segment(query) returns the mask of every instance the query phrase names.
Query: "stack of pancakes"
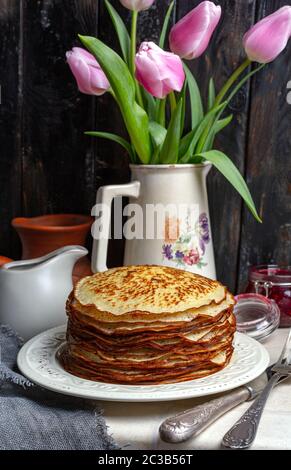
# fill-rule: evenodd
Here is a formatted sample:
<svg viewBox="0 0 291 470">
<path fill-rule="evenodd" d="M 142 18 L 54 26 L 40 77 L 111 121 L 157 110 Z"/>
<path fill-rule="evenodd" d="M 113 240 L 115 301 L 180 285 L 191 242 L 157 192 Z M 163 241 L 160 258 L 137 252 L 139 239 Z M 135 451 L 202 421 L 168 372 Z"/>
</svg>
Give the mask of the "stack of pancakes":
<svg viewBox="0 0 291 470">
<path fill-rule="evenodd" d="M 61 356 L 62 365 L 70 373 L 90 380 L 126 384 L 161 384 L 185 381 L 206 376 L 222 369 L 228 364 L 233 352 L 233 338 L 235 330 L 235 318 L 233 312 L 234 298 L 221 283 L 181 270 L 159 266 L 132 266 L 113 269 L 81 279 L 68 299 L 67 306 L 68 323 L 67 332 L 67 341 Z"/>
</svg>

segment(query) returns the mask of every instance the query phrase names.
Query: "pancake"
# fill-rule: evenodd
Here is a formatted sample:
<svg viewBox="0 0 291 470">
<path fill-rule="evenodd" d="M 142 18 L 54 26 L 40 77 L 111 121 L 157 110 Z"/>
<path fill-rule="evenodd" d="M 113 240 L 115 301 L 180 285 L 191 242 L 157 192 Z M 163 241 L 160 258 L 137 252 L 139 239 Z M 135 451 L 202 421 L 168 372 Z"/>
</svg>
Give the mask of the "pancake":
<svg viewBox="0 0 291 470">
<path fill-rule="evenodd" d="M 225 367 L 230 361 L 233 350 L 232 347 L 227 350 L 219 353 L 211 360 L 195 366 L 186 366 L 179 368 L 175 367 L 170 369 L 155 369 L 153 378 L 153 371 L 147 370 L 134 371 L 130 370 L 125 371 L 119 368 L 109 367 L 99 367 L 93 366 L 77 358 L 73 364 L 70 358 L 65 352 L 62 357 L 62 361 L 65 368 L 68 372 L 83 378 L 95 381 L 132 385 L 143 385 L 166 384 L 182 382 L 204 377 L 219 371 Z"/>
<path fill-rule="evenodd" d="M 93 306 L 82 306 L 75 298 L 73 301 L 72 308 L 76 308 L 77 311 L 93 318 L 101 322 L 112 323 L 116 323 L 120 319 L 125 323 L 127 322 L 130 329 L 134 329 L 134 323 L 151 323 L 158 319 L 159 322 L 164 322 L 166 323 L 182 321 L 183 322 L 192 320 L 199 316 L 203 316 L 214 317 L 224 309 L 230 305 L 234 305 L 234 299 L 231 294 L 227 293 L 219 303 L 211 302 L 210 304 L 196 308 L 189 309 L 181 312 L 172 313 L 166 312 L 160 313 L 158 316 L 149 312 L 134 311 L 130 313 L 123 314 L 120 318 L 109 312 L 103 312 L 97 309 Z"/>
<path fill-rule="evenodd" d="M 131 266 L 127 267 L 116 268 L 84 278 L 77 284 L 74 294 L 77 301 L 83 306 L 93 306 L 97 311 L 110 313 L 117 316 L 135 312 L 145 312 L 157 315 L 163 313 L 176 313 L 214 303 L 219 304 L 225 297 L 226 288 L 218 282 L 189 272 L 173 268 L 158 266 Z"/>
<path fill-rule="evenodd" d="M 233 352 L 232 342 L 235 330 L 235 318 L 233 312 L 234 298 L 220 283 L 198 275 L 176 269 L 158 266 L 131 266 L 113 269 L 82 279 L 68 298 L 66 311 L 68 316 L 67 342 L 60 355 L 60 361 L 68 372 L 86 379 L 111 383 L 122 383 L 131 385 L 173 383 L 203 377 L 219 371 L 229 363 Z"/>
</svg>

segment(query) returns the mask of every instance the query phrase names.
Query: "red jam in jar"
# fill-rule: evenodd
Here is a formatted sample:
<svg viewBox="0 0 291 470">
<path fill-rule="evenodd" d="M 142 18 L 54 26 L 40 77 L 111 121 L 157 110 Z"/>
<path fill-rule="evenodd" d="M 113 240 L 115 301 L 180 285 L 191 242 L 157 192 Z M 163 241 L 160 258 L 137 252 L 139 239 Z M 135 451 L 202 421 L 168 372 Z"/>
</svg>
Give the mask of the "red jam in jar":
<svg viewBox="0 0 291 470">
<path fill-rule="evenodd" d="M 263 295 L 271 299 L 275 300 L 280 309 L 281 314 L 280 325 L 282 327 L 286 326 L 291 326 L 291 267 L 286 267 L 275 265 L 261 265 L 257 266 L 251 267 L 249 271 L 249 283 L 246 292 L 251 293 L 255 293 Z"/>
</svg>

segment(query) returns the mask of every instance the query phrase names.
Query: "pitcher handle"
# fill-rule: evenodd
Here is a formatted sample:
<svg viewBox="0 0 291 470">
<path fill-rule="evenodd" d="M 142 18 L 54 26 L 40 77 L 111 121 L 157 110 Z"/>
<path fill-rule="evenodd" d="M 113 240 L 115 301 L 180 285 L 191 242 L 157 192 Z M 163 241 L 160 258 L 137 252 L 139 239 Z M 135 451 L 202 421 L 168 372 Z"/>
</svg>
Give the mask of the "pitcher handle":
<svg viewBox="0 0 291 470">
<path fill-rule="evenodd" d="M 100 187 L 97 192 L 96 205 L 103 205 L 109 209 L 102 212 L 101 216 L 102 218 L 102 237 L 100 238 L 94 234 L 94 222 L 92 228 L 93 244 L 91 266 L 92 272 L 103 272 L 107 270 L 107 262 L 108 242 L 110 234 L 111 208 L 113 199 L 118 196 L 123 196 L 137 198 L 140 193 L 140 181 L 134 181 L 130 183 L 119 185 L 112 185 Z"/>
</svg>

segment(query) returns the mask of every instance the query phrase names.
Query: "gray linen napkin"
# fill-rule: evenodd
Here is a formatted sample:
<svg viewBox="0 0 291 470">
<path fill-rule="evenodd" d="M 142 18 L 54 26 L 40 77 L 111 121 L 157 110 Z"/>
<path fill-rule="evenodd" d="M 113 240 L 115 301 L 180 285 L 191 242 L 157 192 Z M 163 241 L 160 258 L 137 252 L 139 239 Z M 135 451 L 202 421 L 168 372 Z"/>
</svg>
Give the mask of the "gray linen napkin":
<svg viewBox="0 0 291 470">
<path fill-rule="evenodd" d="M 1 325 L 0 330 L 0 346 L 1 350 L 0 377 L 0 450 L 108 450 L 118 448 L 112 438 L 108 435 L 105 421 L 95 402 L 53 393 L 34 385 L 17 371 L 16 362 L 17 353 L 22 343 L 20 338 L 8 327 Z"/>
</svg>

